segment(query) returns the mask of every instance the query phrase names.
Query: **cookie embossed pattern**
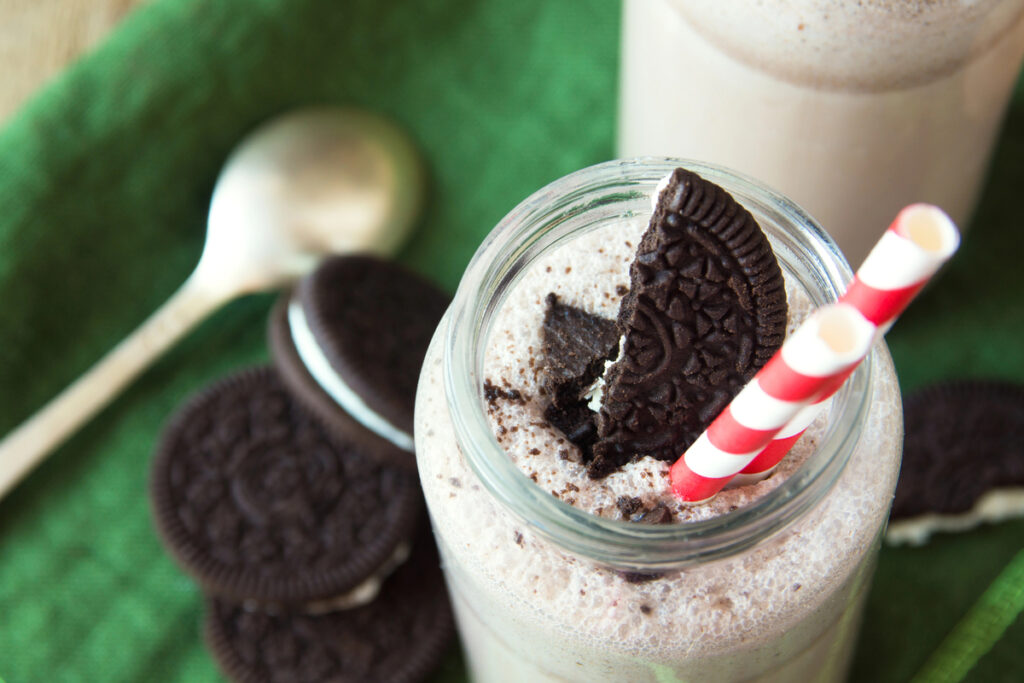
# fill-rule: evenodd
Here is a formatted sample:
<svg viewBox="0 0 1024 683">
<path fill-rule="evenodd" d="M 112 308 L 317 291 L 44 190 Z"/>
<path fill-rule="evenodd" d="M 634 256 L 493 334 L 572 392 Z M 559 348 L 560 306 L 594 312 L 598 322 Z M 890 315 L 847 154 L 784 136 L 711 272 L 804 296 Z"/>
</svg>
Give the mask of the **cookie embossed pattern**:
<svg viewBox="0 0 1024 683">
<path fill-rule="evenodd" d="M 328 431 L 296 403 L 272 368 L 263 367 L 232 375 L 201 392 L 180 409 L 164 431 L 153 465 L 151 486 L 156 526 L 176 560 L 208 593 L 234 601 L 268 605 L 287 603 L 304 605 L 307 610 L 319 611 L 316 606 L 352 593 L 380 566 L 396 553 L 410 535 L 418 515 L 420 499 L 408 474 L 384 467 L 361 444 Z"/>
<path fill-rule="evenodd" d="M 410 271 L 378 258 L 364 255 L 329 258 L 276 304 L 267 329 L 275 364 L 237 372 L 193 396 L 174 415 L 163 430 L 150 476 L 155 524 L 171 555 L 200 585 L 206 597 L 205 641 L 223 673 L 233 681 L 306 680 L 406 682 L 422 680 L 437 666 L 453 633 L 452 617 L 436 553 L 422 509 L 411 450 L 413 388 L 431 334 L 449 300 L 445 294 Z"/>
<path fill-rule="evenodd" d="M 750 214 L 721 188 L 684 169 L 675 169 L 662 190 L 648 229 L 644 232 L 629 268 L 629 287 L 619 306 L 618 325 L 624 336 L 621 358 L 608 367 L 598 420 L 598 439 L 588 471 L 593 478 L 609 474 L 639 453 L 670 462 L 692 444 L 727 403 L 780 346 L 785 329 L 787 309 L 783 278 L 767 239 Z"/>
<path fill-rule="evenodd" d="M 795 205 L 752 181 L 706 164 L 646 159 L 610 162 L 572 174 L 537 192 L 506 216 L 476 255 L 427 353 L 417 395 L 416 428 L 418 466 L 468 659 L 476 680 L 712 680 L 842 678 L 880 534 L 895 483 L 901 438 L 899 398 L 890 360 L 882 344 L 873 351 L 773 475 L 756 484 L 724 491 L 707 504 L 682 507 L 666 487 L 669 462 L 642 456 L 601 478 L 589 477 L 583 452 L 544 416 L 547 404 L 544 321 L 552 293 L 560 304 L 612 321 L 631 286 L 630 265 L 651 218 L 651 197 L 661 179 L 680 165 L 727 191 L 760 225 L 778 262 L 789 302 L 788 331 L 815 309 L 838 298 L 852 273 L 828 238 Z"/>
</svg>

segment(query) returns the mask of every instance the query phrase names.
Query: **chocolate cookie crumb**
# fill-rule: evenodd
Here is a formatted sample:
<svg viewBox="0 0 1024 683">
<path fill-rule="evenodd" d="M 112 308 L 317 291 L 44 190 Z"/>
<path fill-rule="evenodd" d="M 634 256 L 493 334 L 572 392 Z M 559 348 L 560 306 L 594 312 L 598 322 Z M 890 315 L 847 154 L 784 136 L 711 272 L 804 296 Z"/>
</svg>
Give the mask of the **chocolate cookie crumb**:
<svg viewBox="0 0 1024 683">
<path fill-rule="evenodd" d="M 626 582 L 634 584 L 644 583 L 659 579 L 665 574 L 658 572 L 624 572 L 617 572 Z"/>
<path fill-rule="evenodd" d="M 673 520 L 673 516 L 668 507 L 663 504 L 658 504 L 651 508 L 631 517 L 629 521 L 648 524 L 662 524 L 669 523 Z"/>
<path fill-rule="evenodd" d="M 483 394 L 486 401 L 493 406 L 500 400 L 505 400 L 517 404 L 523 404 L 527 400 L 519 390 L 510 388 L 502 388 L 495 386 L 489 378 L 485 380 L 483 387 Z"/>
<path fill-rule="evenodd" d="M 615 503 L 623 517 L 627 519 L 642 508 L 642 502 L 640 498 L 634 497 L 620 496 Z"/>
</svg>

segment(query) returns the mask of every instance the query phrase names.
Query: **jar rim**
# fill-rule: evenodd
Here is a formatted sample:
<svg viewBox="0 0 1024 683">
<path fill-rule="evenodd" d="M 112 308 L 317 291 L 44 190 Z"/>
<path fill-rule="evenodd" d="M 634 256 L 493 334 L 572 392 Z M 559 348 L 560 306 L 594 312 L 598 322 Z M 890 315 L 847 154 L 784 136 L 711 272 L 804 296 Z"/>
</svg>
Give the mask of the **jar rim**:
<svg viewBox="0 0 1024 683">
<path fill-rule="evenodd" d="M 444 390 L 459 448 L 484 487 L 509 510 L 544 537 L 571 552 L 626 571 L 664 571 L 731 555 L 754 545 L 801 517 L 833 487 L 856 445 L 872 391 L 873 352 L 863 361 L 834 399 L 831 421 L 813 455 L 779 486 L 741 509 L 705 520 L 652 526 L 596 516 L 550 495 L 522 472 L 499 444 L 487 418 L 483 387 L 483 353 L 492 321 L 504 298 L 537 259 L 572 236 L 571 216 L 651 195 L 658 182 L 678 166 L 686 167 L 729 191 L 754 215 L 773 219 L 762 223 L 782 267 L 790 275 L 797 266 L 813 264 L 810 296 L 816 307 L 836 300 L 853 275 L 836 244 L 805 212 L 788 199 L 752 179 L 718 165 L 683 159 L 645 157 L 600 163 L 564 176 L 533 193 L 508 213 L 483 241 L 463 275 L 445 322 L 443 354 Z"/>
</svg>

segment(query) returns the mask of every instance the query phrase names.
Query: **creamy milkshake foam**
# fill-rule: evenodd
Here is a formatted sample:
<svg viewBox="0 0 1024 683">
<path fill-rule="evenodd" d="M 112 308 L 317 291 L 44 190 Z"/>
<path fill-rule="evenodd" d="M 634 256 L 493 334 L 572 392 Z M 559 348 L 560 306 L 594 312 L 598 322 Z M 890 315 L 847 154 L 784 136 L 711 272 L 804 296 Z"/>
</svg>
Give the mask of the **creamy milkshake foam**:
<svg viewBox="0 0 1024 683">
<path fill-rule="evenodd" d="M 900 396 L 884 345 L 874 351 L 860 417 L 851 432 L 849 461 L 832 472 L 839 478 L 814 507 L 765 534 L 749 536 L 728 551 L 657 566 L 669 570 L 658 578 L 640 581 L 628 570 L 645 571 L 610 549 L 604 559 L 570 550 L 553 538 L 552 521 L 517 508 L 516 500 L 540 495 L 556 506 L 557 498 L 597 516 L 619 518 L 618 497 L 639 496 L 646 504 L 669 503 L 682 527 L 725 521 L 778 495 L 822 455 L 822 441 L 837 439 L 824 419 L 812 428 L 776 474 L 758 485 L 725 491 L 708 504 L 684 508 L 667 492 L 667 464 L 646 459 L 600 481 L 588 480 L 574 446 L 544 421 L 539 358 L 545 295 L 553 291 L 567 303 L 613 319 L 628 279 L 628 267 L 649 215 L 641 198 L 628 208 L 592 209 L 568 219 L 586 227 L 570 230 L 570 242 L 551 247 L 495 299 L 496 311 L 482 332 L 480 373 L 473 381 L 492 385 L 486 400 L 478 397 L 488 434 L 465 439 L 464 415 L 451 400 L 452 382 L 446 391 L 446 374 L 461 371 L 452 360 L 448 326 L 469 324 L 457 301 L 438 330 L 426 358 L 418 392 L 415 428 L 419 469 L 472 672 L 480 681 L 565 680 L 596 681 L 839 680 L 845 672 L 875 551 L 894 489 L 901 444 Z M 491 474 L 468 461 L 486 438 L 494 439 L 520 472 L 501 480 L 516 490 L 496 493 Z M 822 297 L 784 261 L 793 325 Z M 652 175 L 645 191 L 652 192 L 657 179 Z"/>
<path fill-rule="evenodd" d="M 938 204 L 961 226 L 969 219 L 1024 52 L 1024 0 L 917 0 L 745 2 L 699 2 L 691 0 L 624 0 L 618 155 L 674 155 L 717 163 L 755 177 L 798 202 L 835 237 L 853 265 L 861 262 L 879 230 L 905 205 L 920 201 Z"/>
</svg>

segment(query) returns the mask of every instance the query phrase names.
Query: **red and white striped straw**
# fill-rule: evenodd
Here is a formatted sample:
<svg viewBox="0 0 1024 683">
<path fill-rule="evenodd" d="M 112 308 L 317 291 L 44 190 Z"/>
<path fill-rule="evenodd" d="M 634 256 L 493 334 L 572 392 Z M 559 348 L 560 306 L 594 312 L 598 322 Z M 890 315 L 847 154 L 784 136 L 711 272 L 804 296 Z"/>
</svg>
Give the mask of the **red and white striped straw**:
<svg viewBox="0 0 1024 683">
<path fill-rule="evenodd" d="M 935 273 L 956 252 L 960 242 L 959 232 L 951 219 L 938 207 L 925 204 L 914 204 L 905 208 L 900 212 L 860 267 L 846 292 L 840 300 L 855 307 L 884 333 Z"/>
<path fill-rule="evenodd" d="M 858 270 L 847 291 L 838 301 L 855 306 L 870 322 L 877 326 L 876 339 L 883 336 L 916 295 L 937 271 L 957 250 L 960 240 L 959 232 L 951 219 L 938 207 L 925 204 L 913 204 L 900 212 Z M 849 375 L 841 377 L 815 402 L 802 411 L 778 433 L 771 443 L 760 453 L 729 484 L 740 485 L 757 482 L 770 474 L 814 420 L 826 407 L 829 400 Z"/>
<path fill-rule="evenodd" d="M 806 430 L 825 409 L 830 397 L 805 406 L 773 437 L 769 444 L 754 457 L 748 465 L 732 478 L 728 483 L 730 487 L 741 486 L 758 482 L 767 477 L 795 444 Z"/>
<path fill-rule="evenodd" d="M 872 344 L 875 327 L 852 306 L 839 303 L 819 308 L 787 339 L 779 350 L 741 391 L 707 429 L 674 464 L 670 471 L 671 486 L 676 495 L 688 502 L 699 502 L 714 496 L 733 476 L 743 470 L 806 405 L 816 399 L 835 377 L 844 373 L 862 360 Z"/>
</svg>

